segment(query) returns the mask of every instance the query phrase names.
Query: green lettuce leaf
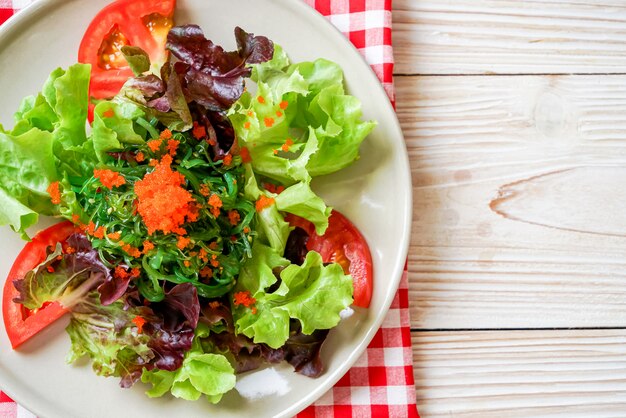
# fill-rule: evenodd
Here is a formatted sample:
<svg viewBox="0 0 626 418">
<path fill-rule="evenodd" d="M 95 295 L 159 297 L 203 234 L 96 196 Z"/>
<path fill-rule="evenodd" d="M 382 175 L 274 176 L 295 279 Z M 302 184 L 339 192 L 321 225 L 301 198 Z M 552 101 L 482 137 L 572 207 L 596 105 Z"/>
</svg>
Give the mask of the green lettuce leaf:
<svg viewBox="0 0 626 418">
<path fill-rule="evenodd" d="M 65 70 L 57 69 L 52 72 L 38 95 L 25 98 L 14 116 L 15 124 L 11 132 L 3 131 L 0 135 L 0 172 L 4 180 L 0 186 L 0 225 L 8 224 L 24 238 L 28 238 L 25 229 L 37 223 L 39 214 L 48 215 L 56 215 L 69 212 L 68 206 L 56 206 L 52 204 L 47 189 L 52 182 L 64 180 L 69 187 L 69 177 L 89 177 L 97 160 L 91 142 L 87 138 L 85 129 L 87 113 L 90 65 L 76 64 Z M 72 200 L 69 188 L 62 190 L 64 196 Z"/>
<path fill-rule="evenodd" d="M 38 214 L 53 215 L 57 212 L 47 191 L 51 182 L 58 180 L 59 176 L 55 164 L 55 159 L 53 153 L 53 135 L 49 132 L 34 128 L 17 136 L 0 132 L 0 172 L 3 180 L 0 184 L 0 224 L 9 225 L 26 239 L 26 229 L 38 222 Z"/>
<path fill-rule="evenodd" d="M 265 343 L 273 348 L 278 348 L 285 344 L 289 336 L 289 320 L 292 318 L 300 321 L 303 333 L 310 334 L 319 329 L 329 329 L 337 325 L 340 319 L 339 313 L 352 303 L 353 290 L 351 277 L 345 275 L 340 265 L 336 264 L 324 266 L 321 256 L 316 252 L 312 251 L 308 253 L 302 266 L 290 265 L 288 261 L 279 256 L 270 248 L 257 243 L 253 249 L 253 255 L 243 267 L 235 291 L 249 291 L 256 300 L 253 310 L 240 305 L 233 308 L 236 331 L 253 339 L 255 343 Z M 267 293 L 267 289 L 278 281 L 273 274 L 273 270 L 279 267 L 283 269 L 280 274 L 281 281 L 279 287 L 271 293 Z"/>
<path fill-rule="evenodd" d="M 291 65 L 283 49 L 276 45 L 273 60 L 253 66 L 252 78 L 257 84 L 257 93 L 245 92 L 230 110 L 228 114 L 241 144 L 247 148 L 251 157 L 251 165 L 255 176 L 270 179 L 288 188 L 275 198 L 278 210 L 300 216 L 314 223 L 317 234 L 323 234 L 328 224 L 327 220 L 331 210 L 310 188 L 310 182 L 313 177 L 332 173 L 348 166 L 359 157 L 359 149 L 362 142 L 375 126 L 374 122 L 362 121 L 361 103 L 355 97 L 345 94 L 342 69 L 336 64 L 324 59 Z"/>
<path fill-rule="evenodd" d="M 138 76 L 150 70 L 151 65 L 149 56 L 144 50 L 140 48 L 135 46 L 125 45 L 120 49 L 124 56 L 135 76 Z"/>
<path fill-rule="evenodd" d="M 300 182 L 287 188 L 282 192 L 276 196 L 275 200 L 277 209 L 281 211 L 288 212 L 309 220 L 315 225 L 317 234 L 322 235 L 328 226 L 328 219 L 332 210 L 331 208 L 326 206 L 323 200 L 312 191 L 308 182 Z"/>
<path fill-rule="evenodd" d="M 102 101 L 95 106 L 94 113 L 94 119 L 92 127 L 92 136 L 93 146 L 99 161 L 104 162 L 112 158 L 107 153 L 109 152 L 122 150 L 125 144 L 134 145 L 140 145 L 144 143 L 144 138 L 135 131 L 133 121 L 144 115 L 144 112 L 137 106 L 129 102 L 117 102 Z"/>
<path fill-rule="evenodd" d="M 204 394 L 211 403 L 216 403 L 220 401 L 224 393 L 233 389 L 236 383 L 235 371 L 226 357 L 220 353 L 205 352 L 205 348 L 211 347 L 210 343 L 203 345 L 200 341 L 202 337 L 208 336 L 209 331 L 207 325 L 200 323 L 196 331 L 196 337 L 190 351 L 186 354 L 182 365 L 177 371 L 156 370 L 144 371 L 141 378 L 142 382 L 153 385 L 146 393 L 150 397 L 161 397 L 169 391 L 173 396 L 187 400 L 197 400 Z"/>
</svg>

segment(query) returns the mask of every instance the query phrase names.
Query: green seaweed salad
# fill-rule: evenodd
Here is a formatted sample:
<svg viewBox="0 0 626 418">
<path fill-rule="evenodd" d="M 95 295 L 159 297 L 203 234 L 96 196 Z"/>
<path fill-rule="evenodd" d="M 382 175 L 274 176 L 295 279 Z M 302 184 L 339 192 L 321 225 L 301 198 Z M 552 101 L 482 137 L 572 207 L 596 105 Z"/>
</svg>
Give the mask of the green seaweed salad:
<svg viewBox="0 0 626 418">
<path fill-rule="evenodd" d="M 205 38 L 200 27 L 189 25 L 171 28 L 166 42 L 172 58 L 153 75 L 147 53 L 133 46 L 122 49 L 135 75 L 113 99 L 89 103 L 90 65 L 78 64 L 52 72 L 38 95 L 25 98 L 16 113 L 13 130 L 0 128 L 0 224 L 8 225 L 28 240 L 26 229 L 36 224 L 40 215 L 64 218 L 69 225 L 61 242 L 48 248 L 44 262 L 11 283 L 18 295 L 12 300 L 32 313 L 51 303 L 58 303 L 72 316 L 67 331 L 71 339 L 69 363 L 88 355 L 97 374 L 121 377 L 121 386 L 129 387 L 139 380 L 152 385 L 147 394 L 153 398 L 170 392 L 177 397 L 195 401 L 203 394 L 214 403 L 235 386 L 236 374 L 269 363 L 288 361 L 299 373 L 317 377 L 323 370 L 319 352 L 329 330 L 340 322 L 340 313 L 353 302 L 353 282 L 338 263 L 324 263 L 319 253 L 306 250 L 306 241 L 285 218 L 294 217 L 311 222 L 319 235 L 326 230 L 331 209 L 310 187 L 312 178 L 338 171 L 357 160 L 360 144 L 376 124 L 362 120 L 360 101 L 344 92 L 342 71 L 337 64 L 323 59 L 292 64 L 283 50 L 268 39 L 236 28 L 237 51 L 227 51 Z"/>
</svg>

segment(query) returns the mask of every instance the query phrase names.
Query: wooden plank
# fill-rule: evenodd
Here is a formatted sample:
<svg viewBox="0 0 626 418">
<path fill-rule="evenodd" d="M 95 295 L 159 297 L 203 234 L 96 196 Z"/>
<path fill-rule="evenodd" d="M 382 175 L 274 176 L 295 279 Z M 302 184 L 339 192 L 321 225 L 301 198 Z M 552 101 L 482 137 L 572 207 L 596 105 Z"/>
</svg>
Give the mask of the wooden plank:
<svg viewBox="0 0 626 418">
<path fill-rule="evenodd" d="M 393 39 L 397 73 L 403 74 L 451 74 L 590 73 L 626 73 L 626 3 L 621 0 L 550 0 L 453 0 L 393 0 Z"/>
<path fill-rule="evenodd" d="M 626 325 L 626 118 L 626 76 L 530 76 L 470 77 L 397 77 L 398 113 L 405 135 L 411 163 L 414 189 L 414 218 L 409 259 L 411 313 L 413 327 L 430 329 L 465 328 L 592 327 Z"/>
<path fill-rule="evenodd" d="M 555 417 L 581 418 L 622 417 L 626 415 L 626 331 L 622 330 L 588 331 L 548 331 L 446 332 L 413 332 L 412 337 L 418 408 L 422 417 L 502 418 Z"/>
</svg>

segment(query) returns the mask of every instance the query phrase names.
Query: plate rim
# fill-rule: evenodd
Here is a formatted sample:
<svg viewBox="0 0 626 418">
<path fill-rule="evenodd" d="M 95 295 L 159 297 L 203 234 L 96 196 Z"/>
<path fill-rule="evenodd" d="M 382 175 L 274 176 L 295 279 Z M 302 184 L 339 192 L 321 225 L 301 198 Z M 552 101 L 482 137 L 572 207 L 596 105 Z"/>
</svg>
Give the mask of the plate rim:
<svg viewBox="0 0 626 418">
<path fill-rule="evenodd" d="M 392 136 L 401 139 L 402 144 L 399 148 L 401 155 L 402 169 L 408 176 L 407 187 L 405 191 L 406 203 L 402 211 L 403 217 L 402 221 L 406 226 L 403 230 L 403 235 L 400 239 L 399 254 L 403 260 L 407 259 L 411 233 L 413 205 L 413 194 L 409 159 L 405 141 L 401 126 L 396 113 L 381 82 L 371 67 L 357 49 L 344 34 L 325 17 L 302 0 L 265 0 L 283 7 L 295 10 L 295 14 L 311 21 L 316 27 L 333 34 L 333 38 L 344 49 L 348 49 L 354 60 L 358 60 L 369 72 L 368 77 L 376 83 L 370 83 L 387 99 L 382 106 L 389 117 L 392 127 L 397 132 Z M 287 417 L 295 415 L 317 400 L 337 383 L 349 370 L 361 356 L 380 328 L 389 311 L 394 296 L 397 292 L 404 271 L 405 262 L 395 264 L 394 269 L 389 276 L 392 279 L 387 282 L 394 291 L 392 296 L 386 298 L 379 313 L 370 327 L 341 366 L 332 370 L 326 370 L 327 377 L 325 382 L 316 386 L 307 396 L 292 403 L 280 413 L 277 417 Z M 0 26 L 0 46 L 10 40 L 12 35 L 34 18 L 41 9 L 53 8 L 64 3 L 85 3 L 90 0 L 36 0 L 12 16 Z M 11 388 L 6 386 L 7 381 L 0 376 L 0 383 L 4 392 L 21 405 L 39 416 L 46 416 L 45 406 L 36 399 L 18 391 L 14 392 Z"/>
</svg>

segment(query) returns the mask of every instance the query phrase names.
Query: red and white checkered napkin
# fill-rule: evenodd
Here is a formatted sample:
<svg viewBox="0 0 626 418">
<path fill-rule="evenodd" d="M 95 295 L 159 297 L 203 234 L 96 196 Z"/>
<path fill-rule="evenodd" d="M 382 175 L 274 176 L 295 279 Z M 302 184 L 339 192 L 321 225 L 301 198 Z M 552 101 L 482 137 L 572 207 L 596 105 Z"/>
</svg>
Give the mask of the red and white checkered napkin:
<svg viewBox="0 0 626 418">
<path fill-rule="evenodd" d="M 408 295 L 408 278 L 405 270 L 396 296 L 382 326 L 364 354 L 341 380 L 315 403 L 297 415 L 297 418 L 367 418 L 371 417 L 418 418 L 413 374 Z M 391 0 L 303 0 L 326 17 L 350 39 L 371 66 L 383 84 L 391 101 L 394 102 L 393 73 L 393 57 L 391 43 Z M 34 418 L 32 414 L 0 392 L 0 418 Z M 36 0 L 0 0 L 0 24 L 19 10 Z"/>
</svg>

